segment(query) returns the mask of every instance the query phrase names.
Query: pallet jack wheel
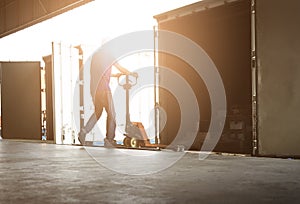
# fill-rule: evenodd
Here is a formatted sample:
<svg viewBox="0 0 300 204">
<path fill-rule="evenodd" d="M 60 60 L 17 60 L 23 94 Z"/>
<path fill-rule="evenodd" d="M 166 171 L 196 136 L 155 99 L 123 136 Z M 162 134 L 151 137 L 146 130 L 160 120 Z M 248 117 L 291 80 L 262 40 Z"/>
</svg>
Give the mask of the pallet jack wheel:
<svg viewBox="0 0 300 204">
<path fill-rule="evenodd" d="M 139 140 L 139 146 L 141 147 L 145 147 L 145 142 L 143 140 Z"/>
<path fill-rule="evenodd" d="M 126 147 L 131 147 L 131 138 L 127 137 L 125 137 L 123 141 L 123 143 L 125 146 Z"/>
<path fill-rule="evenodd" d="M 140 145 L 139 139 L 138 141 L 136 138 L 131 138 L 130 142 L 130 146 L 134 148 L 138 148 Z"/>
</svg>

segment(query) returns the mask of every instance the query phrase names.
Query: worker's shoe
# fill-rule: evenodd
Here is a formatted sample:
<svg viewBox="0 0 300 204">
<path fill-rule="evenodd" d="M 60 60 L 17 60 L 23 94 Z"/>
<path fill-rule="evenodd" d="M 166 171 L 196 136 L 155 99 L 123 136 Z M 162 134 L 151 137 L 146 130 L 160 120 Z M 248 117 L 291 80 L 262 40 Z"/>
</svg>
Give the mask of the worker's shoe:
<svg viewBox="0 0 300 204">
<path fill-rule="evenodd" d="M 84 129 L 82 129 L 78 134 L 78 139 L 81 144 L 81 145 L 85 145 L 85 141 L 86 133 Z"/>
<path fill-rule="evenodd" d="M 117 146 L 116 140 L 110 139 L 105 138 L 104 141 L 104 147 L 113 148 Z"/>
</svg>

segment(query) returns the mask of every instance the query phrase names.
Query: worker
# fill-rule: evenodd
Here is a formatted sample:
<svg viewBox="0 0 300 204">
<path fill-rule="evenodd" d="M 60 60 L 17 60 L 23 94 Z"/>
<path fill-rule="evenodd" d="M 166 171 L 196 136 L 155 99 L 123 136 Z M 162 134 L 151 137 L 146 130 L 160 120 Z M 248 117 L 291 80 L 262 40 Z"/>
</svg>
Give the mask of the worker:
<svg viewBox="0 0 300 204">
<path fill-rule="evenodd" d="M 104 138 L 104 147 L 112 147 L 116 146 L 115 135 L 116 123 L 114 105 L 111 90 L 109 85 L 110 81 L 111 73 L 112 66 L 106 66 L 108 61 L 113 58 L 107 53 L 103 52 L 103 50 L 99 50 L 93 54 L 91 61 L 90 70 L 90 91 L 95 108 L 93 113 L 84 127 L 80 131 L 78 134 L 78 139 L 82 146 L 85 142 L 86 134 L 90 132 L 101 116 L 104 108 L 107 114 L 106 127 L 106 138 Z M 117 63 L 114 64 L 114 66 L 121 72 L 125 74 L 131 73 L 126 69 Z"/>
</svg>

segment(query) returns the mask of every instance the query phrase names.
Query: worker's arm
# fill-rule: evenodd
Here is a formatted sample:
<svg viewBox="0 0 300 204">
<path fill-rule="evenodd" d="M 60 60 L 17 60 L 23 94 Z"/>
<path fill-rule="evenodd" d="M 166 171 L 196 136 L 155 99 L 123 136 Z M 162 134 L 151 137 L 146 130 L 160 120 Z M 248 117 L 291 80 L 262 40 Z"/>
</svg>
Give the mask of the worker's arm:
<svg viewBox="0 0 300 204">
<path fill-rule="evenodd" d="M 137 72 L 131 72 L 129 71 L 125 68 L 119 64 L 117 63 L 116 62 L 113 66 L 117 68 L 121 73 L 110 75 L 113 77 L 120 77 L 120 75 L 125 75 L 129 76 L 130 75 L 136 78 L 138 77 L 138 76 Z"/>
<path fill-rule="evenodd" d="M 120 65 L 121 64 L 115 63 L 114 65 L 120 72 L 124 74 L 129 75 L 132 73 L 130 72 L 125 68 Z"/>
</svg>

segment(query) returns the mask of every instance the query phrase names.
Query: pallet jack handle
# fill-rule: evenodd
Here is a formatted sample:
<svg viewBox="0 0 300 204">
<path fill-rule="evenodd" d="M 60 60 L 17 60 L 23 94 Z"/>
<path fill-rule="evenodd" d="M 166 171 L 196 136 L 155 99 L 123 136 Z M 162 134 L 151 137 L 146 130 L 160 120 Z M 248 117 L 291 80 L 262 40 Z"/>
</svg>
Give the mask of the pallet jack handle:
<svg viewBox="0 0 300 204">
<path fill-rule="evenodd" d="M 133 86 L 137 84 L 138 73 L 136 72 L 131 72 L 127 73 L 122 73 L 112 74 L 111 77 L 116 77 L 118 81 L 118 84 L 124 88 L 126 90 L 128 90 Z M 125 76 L 125 83 L 121 83 L 121 80 L 122 76 Z M 134 80 L 133 82 L 130 78 L 131 75 L 134 79 Z"/>
</svg>

